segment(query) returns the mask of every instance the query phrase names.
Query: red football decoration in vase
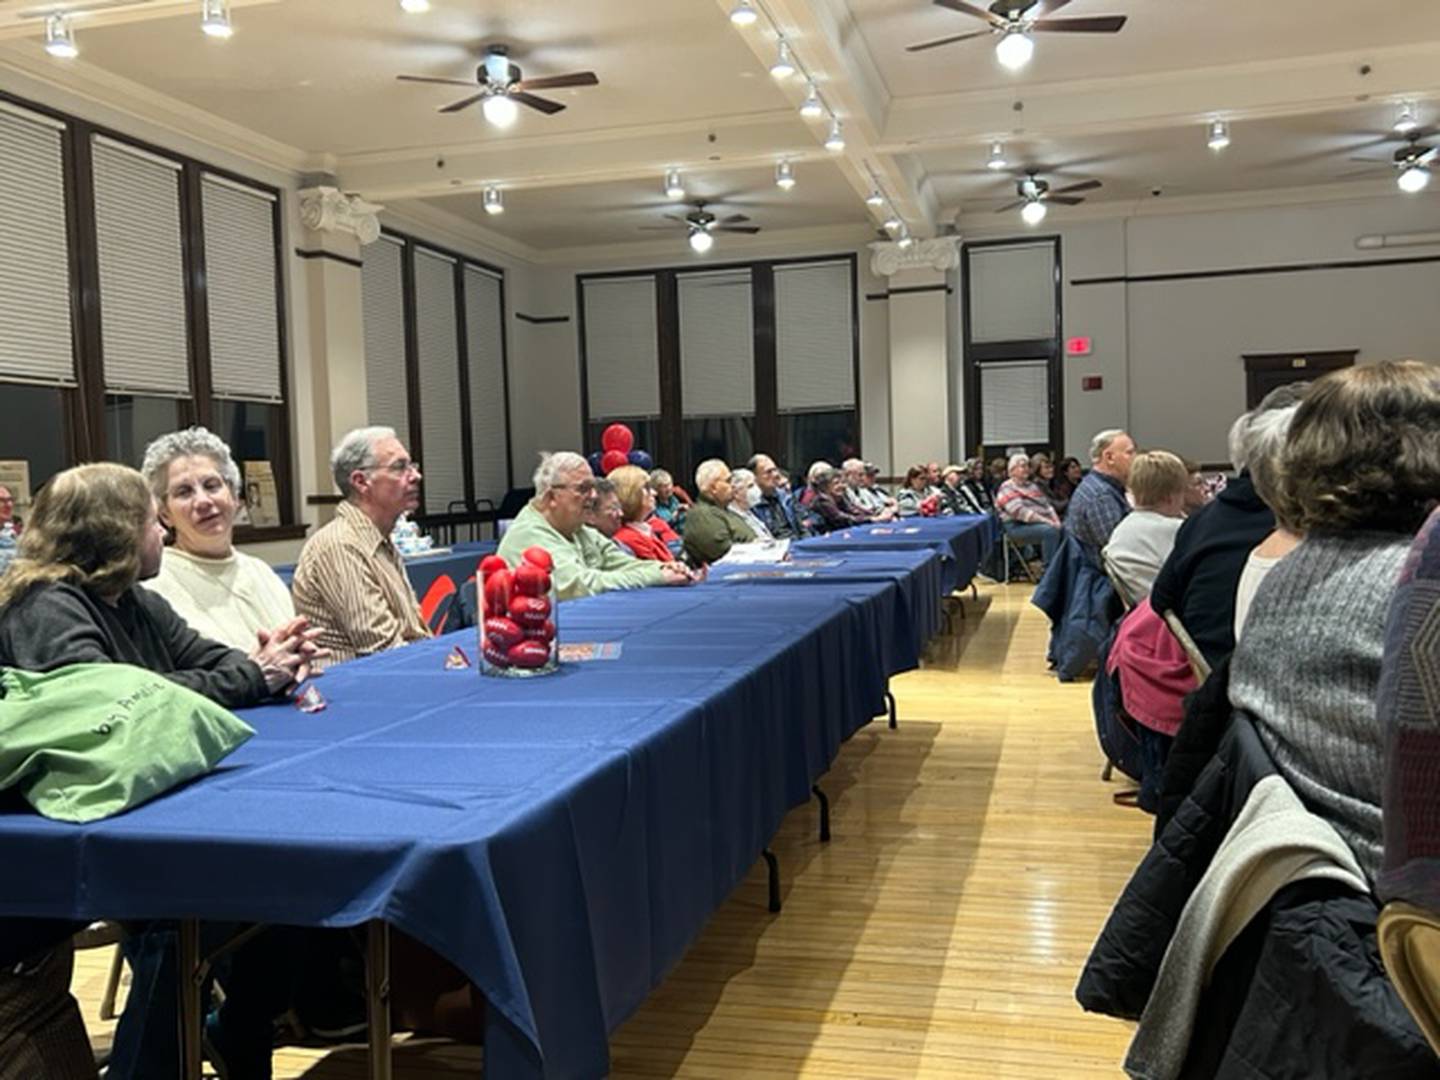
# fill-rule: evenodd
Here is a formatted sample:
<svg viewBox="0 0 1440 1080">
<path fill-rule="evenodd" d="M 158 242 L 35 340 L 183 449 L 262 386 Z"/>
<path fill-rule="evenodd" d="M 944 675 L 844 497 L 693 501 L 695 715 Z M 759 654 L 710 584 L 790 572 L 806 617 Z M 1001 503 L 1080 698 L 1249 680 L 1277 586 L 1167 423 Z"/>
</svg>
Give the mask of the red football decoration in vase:
<svg viewBox="0 0 1440 1080">
<path fill-rule="evenodd" d="M 523 562 L 512 573 L 513 590 L 517 594 L 534 597 L 542 596 L 549 591 L 550 575 L 543 569 L 527 562 Z"/>
<path fill-rule="evenodd" d="M 525 640 L 538 641 L 548 644 L 555 638 L 556 628 L 553 621 L 546 619 L 540 626 L 527 626 L 523 632 Z"/>
<path fill-rule="evenodd" d="M 526 640 L 510 648 L 506 655 L 511 665 L 523 668 L 538 668 L 548 662 L 550 654 L 548 646 L 540 641 Z"/>
<path fill-rule="evenodd" d="M 492 573 L 484 579 L 483 591 L 485 603 L 486 615 L 505 616 L 509 613 L 509 608 L 512 579 L 510 570 L 500 570 Z"/>
<path fill-rule="evenodd" d="M 508 650 L 500 649 L 493 645 L 487 640 L 483 648 L 483 656 L 488 663 L 499 668 L 507 668 L 511 666 L 511 662 L 508 656 Z"/>
<path fill-rule="evenodd" d="M 531 546 L 522 553 L 522 559 L 526 562 L 548 572 L 553 570 L 553 559 L 548 550 L 539 546 Z"/>
<path fill-rule="evenodd" d="M 487 645 L 492 644 L 503 651 L 524 640 L 526 635 L 519 624 L 507 617 L 490 617 L 485 620 L 484 629 L 487 639 Z"/>
<path fill-rule="evenodd" d="M 525 628 L 542 626 L 550 614 L 551 606 L 547 598 L 517 595 L 511 598 L 509 605 L 509 616 Z"/>
<path fill-rule="evenodd" d="M 479 573 L 483 578 L 497 571 L 508 569 L 508 565 L 505 559 L 497 555 L 493 554 L 485 557 L 479 563 Z"/>
</svg>

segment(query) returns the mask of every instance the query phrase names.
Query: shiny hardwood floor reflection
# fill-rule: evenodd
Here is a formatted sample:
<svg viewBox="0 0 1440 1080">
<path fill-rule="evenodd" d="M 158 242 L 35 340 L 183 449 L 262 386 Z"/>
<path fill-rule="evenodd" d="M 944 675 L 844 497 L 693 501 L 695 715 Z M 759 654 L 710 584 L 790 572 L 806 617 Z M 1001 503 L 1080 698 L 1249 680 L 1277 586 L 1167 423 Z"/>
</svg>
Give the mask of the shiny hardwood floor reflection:
<svg viewBox="0 0 1440 1080">
<path fill-rule="evenodd" d="M 993 586 L 965 604 L 969 617 L 932 646 L 924 668 L 893 681 L 901 727 L 891 732 L 880 721 L 853 737 L 822 784 L 832 803 L 833 841 L 820 844 L 814 803 L 789 814 L 774 844 L 784 879 L 784 910 L 777 918 L 766 911 L 763 863 L 736 890 L 680 964 L 611 1041 L 615 1077 L 1071 1078 L 1118 1075 L 1129 1026 L 1082 1013 L 1071 995 L 1080 966 L 1115 897 L 1148 844 L 1149 817 L 1112 804 L 1091 722 L 1088 684 L 1059 685 L 1045 670 L 1046 620 L 1028 603 L 1029 587 Z M 435 1080 L 475 1074 L 481 1052 L 429 1040 L 397 1046 L 397 1078 Z M 276 1078 L 365 1080 L 365 1051 L 349 1048 L 330 1052 L 287 1050 L 276 1053 Z M 108 1028 L 95 1021 L 109 957 L 101 949 L 79 957 L 75 989 L 94 1033 Z"/>
</svg>

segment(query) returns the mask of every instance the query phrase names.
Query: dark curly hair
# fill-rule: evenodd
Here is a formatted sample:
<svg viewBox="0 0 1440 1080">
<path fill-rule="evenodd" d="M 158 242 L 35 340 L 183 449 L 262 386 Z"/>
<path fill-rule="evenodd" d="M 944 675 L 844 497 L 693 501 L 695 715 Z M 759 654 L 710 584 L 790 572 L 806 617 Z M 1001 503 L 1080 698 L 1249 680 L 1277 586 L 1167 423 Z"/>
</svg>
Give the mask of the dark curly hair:
<svg viewBox="0 0 1440 1080">
<path fill-rule="evenodd" d="M 1440 495 L 1440 368 L 1414 361 L 1389 361 L 1334 371 L 1314 383 L 1296 411 L 1282 455 L 1277 495 L 1279 516 L 1302 531 L 1366 529 L 1415 534 Z"/>
</svg>

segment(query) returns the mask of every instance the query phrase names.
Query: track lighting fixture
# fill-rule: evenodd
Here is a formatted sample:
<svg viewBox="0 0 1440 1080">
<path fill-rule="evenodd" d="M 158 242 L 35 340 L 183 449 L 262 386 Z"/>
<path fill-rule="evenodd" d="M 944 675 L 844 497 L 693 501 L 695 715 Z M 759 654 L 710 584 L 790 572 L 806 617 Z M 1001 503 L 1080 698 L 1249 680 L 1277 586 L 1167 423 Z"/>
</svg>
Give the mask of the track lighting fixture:
<svg viewBox="0 0 1440 1080">
<path fill-rule="evenodd" d="M 1210 122 L 1207 129 L 1207 144 L 1211 150 L 1219 152 L 1229 146 L 1231 141 L 1228 124 L 1225 120 L 1216 119 Z"/>
<path fill-rule="evenodd" d="M 45 26 L 45 51 L 53 57 L 64 59 L 75 59 L 79 54 L 69 16 L 57 13 L 47 16 Z"/>
<path fill-rule="evenodd" d="M 832 152 L 839 152 L 844 150 L 845 144 L 839 118 L 832 120 L 830 129 L 824 145 L 825 149 Z"/>
<path fill-rule="evenodd" d="M 796 68 L 791 57 L 788 43 L 782 38 L 778 44 L 776 61 L 770 66 L 770 72 L 774 78 L 781 80 L 791 77 L 795 74 Z"/>
<path fill-rule="evenodd" d="M 673 200 L 683 199 L 686 193 L 680 171 L 676 169 L 670 169 L 665 172 L 664 185 L 664 192 L 667 197 Z"/>
<path fill-rule="evenodd" d="M 747 27 L 752 25 L 759 19 L 756 11 L 747 0 L 740 0 L 732 9 L 729 16 L 731 23 L 738 27 Z"/>
<path fill-rule="evenodd" d="M 233 34 L 229 0 L 202 0 L 202 30 L 208 36 L 228 40 Z"/>
<path fill-rule="evenodd" d="M 428 12 L 430 8 L 430 4 L 429 0 L 400 0 L 400 6 L 403 11 L 408 14 L 418 14 Z"/>
<path fill-rule="evenodd" d="M 782 160 L 777 164 L 776 173 L 776 185 L 783 190 L 788 191 L 795 187 L 796 181 L 792 164 L 787 160 Z"/>
<path fill-rule="evenodd" d="M 807 118 L 816 119 L 824 115 L 824 107 L 814 83 L 810 82 L 808 86 L 806 96 L 800 108 L 801 115 Z"/>
<path fill-rule="evenodd" d="M 493 186 L 485 188 L 483 195 L 483 208 L 487 214 L 496 215 L 504 213 L 503 195 L 499 188 Z"/>
<path fill-rule="evenodd" d="M 1009 168 L 1009 163 L 1005 153 L 1003 142 L 996 141 L 991 144 L 990 155 L 986 163 L 988 170 L 999 171 Z"/>
</svg>

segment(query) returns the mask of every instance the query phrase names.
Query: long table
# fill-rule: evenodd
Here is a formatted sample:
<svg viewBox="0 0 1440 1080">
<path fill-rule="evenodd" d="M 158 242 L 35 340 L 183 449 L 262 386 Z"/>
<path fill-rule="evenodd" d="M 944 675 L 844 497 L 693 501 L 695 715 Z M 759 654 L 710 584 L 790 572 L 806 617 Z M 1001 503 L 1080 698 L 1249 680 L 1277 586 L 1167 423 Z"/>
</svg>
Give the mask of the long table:
<svg viewBox="0 0 1440 1080">
<path fill-rule="evenodd" d="M 965 587 L 972 581 L 998 535 L 996 520 L 989 515 L 954 515 L 934 518 L 915 517 L 848 528 L 797 542 L 792 547 L 798 556 L 838 552 L 891 552 L 913 550 L 932 550 L 941 553 L 944 560 L 942 586 L 946 594 Z"/>
<path fill-rule="evenodd" d="M 676 963 L 715 909 L 749 870 L 789 810 L 804 803 L 845 740 L 880 711 L 889 675 L 916 665 L 925 640 L 937 624 L 939 557 L 933 550 L 827 555 L 808 578 L 741 578 L 721 567 L 705 586 L 613 594 L 565 603 L 559 614 L 561 641 L 618 644 L 618 659 L 569 664 L 541 679 L 491 679 L 443 666 L 447 652 L 474 641 L 466 631 L 342 665 L 321 681 L 330 708 L 307 716 L 284 704 L 244 712 L 258 734 L 209 776 L 115 819 L 79 827 L 20 813 L 0 814 L 0 859 L 26 872 L 7 876 L 0 914 L 73 918 L 178 919 L 344 926 L 384 920 L 451 959 L 489 1000 L 486 1064 L 488 1076 L 596 1077 L 608 1070 L 608 1037 Z"/>
<path fill-rule="evenodd" d="M 496 551 L 499 543 L 492 541 L 479 541 L 458 544 L 443 553 L 410 557 L 405 559 L 406 571 L 417 597 L 424 597 L 434 583 L 443 575 L 449 575 L 457 588 L 474 575 L 479 559 Z M 275 566 L 275 571 L 287 587 L 291 587 L 296 567 L 293 563 Z"/>
</svg>

